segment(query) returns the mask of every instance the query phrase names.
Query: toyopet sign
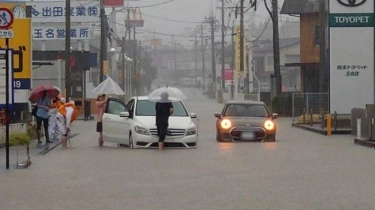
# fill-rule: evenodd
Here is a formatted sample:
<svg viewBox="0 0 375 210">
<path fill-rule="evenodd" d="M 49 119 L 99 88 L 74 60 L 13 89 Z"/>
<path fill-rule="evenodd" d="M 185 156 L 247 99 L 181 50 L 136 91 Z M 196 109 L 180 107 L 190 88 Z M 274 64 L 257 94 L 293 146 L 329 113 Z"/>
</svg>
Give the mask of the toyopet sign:
<svg viewBox="0 0 375 210">
<path fill-rule="evenodd" d="M 33 23 L 42 23 L 61 22 L 61 23 L 65 22 L 65 14 L 66 7 L 65 9 L 66 1 L 32 1 L 27 3 L 28 6 L 31 6 L 31 10 L 32 18 Z M 99 22 L 100 8 L 99 1 L 81 1 L 71 0 L 70 15 L 71 13 L 71 22 Z"/>
<path fill-rule="evenodd" d="M 330 69 L 330 113 L 337 111 L 338 114 L 350 114 L 352 108 L 363 107 L 367 104 L 373 104 L 375 91 L 374 82 L 374 0 L 329 0 L 329 27 Z"/>
</svg>

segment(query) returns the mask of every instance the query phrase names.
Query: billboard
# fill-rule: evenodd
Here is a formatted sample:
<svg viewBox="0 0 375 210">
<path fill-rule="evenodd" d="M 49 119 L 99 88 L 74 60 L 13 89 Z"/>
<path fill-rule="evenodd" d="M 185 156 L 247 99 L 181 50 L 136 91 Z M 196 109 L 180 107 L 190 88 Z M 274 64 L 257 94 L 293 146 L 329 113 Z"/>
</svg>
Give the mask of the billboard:
<svg viewBox="0 0 375 210">
<path fill-rule="evenodd" d="M 15 18 L 11 27 L 14 33 L 14 37 L 9 40 L 9 45 L 12 50 L 13 48 L 13 63 L 14 73 L 13 77 L 14 99 L 14 103 L 28 103 L 28 97 L 31 86 L 32 49 L 31 36 L 31 19 L 26 17 L 26 8 L 25 4 L 19 3 L 0 3 L 0 7 L 6 8 L 10 10 L 14 13 L 14 18 Z M 6 44 L 4 38 L 0 38 L 0 48 L 5 48 Z"/>
<path fill-rule="evenodd" d="M 366 104 L 373 104 L 375 91 L 374 82 L 374 0 L 361 0 L 357 1 L 347 0 L 330 0 L 329 5 L 329 44 L 330 50 L 329 54 L 330 60 L 330 113 L 337 111 L 338 114 L 350 114 L 352 108 L 364 108 Z"/>
</svg>

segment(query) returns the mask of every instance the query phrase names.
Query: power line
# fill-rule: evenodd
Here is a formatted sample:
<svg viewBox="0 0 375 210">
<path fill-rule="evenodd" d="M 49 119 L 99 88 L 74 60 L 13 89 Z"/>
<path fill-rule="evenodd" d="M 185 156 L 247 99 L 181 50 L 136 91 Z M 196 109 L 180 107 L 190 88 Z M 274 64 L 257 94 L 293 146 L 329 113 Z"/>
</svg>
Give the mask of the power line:
<svg viewBox="0 0 375 210">
<path fill-rule="evenodd" d="M 151 5 L 141 6 L 136 6 L 139 8 L 144 8 L 158 6 L 169 3 L 174 1 L 176 0 L 170 0 L 160 3 Z"/>
</svg>

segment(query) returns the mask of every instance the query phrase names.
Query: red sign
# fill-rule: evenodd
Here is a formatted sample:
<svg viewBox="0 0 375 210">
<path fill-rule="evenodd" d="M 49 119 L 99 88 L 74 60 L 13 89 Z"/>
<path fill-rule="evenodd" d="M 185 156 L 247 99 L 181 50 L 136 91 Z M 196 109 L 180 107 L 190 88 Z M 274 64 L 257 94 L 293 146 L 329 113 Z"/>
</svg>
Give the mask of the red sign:
<svg viewBox="0 0 375 210">
<path fill-rule="evenodd" d="M 123 7 L 124 5 L 124 0 L 104 0 L 104 4 L 105 6 L 116 7 Z"/>
<path fill-rule="evenodd" d="M 5 8 L 0 8 L 0 29 L 7 29 L 13 24 L 14 18 L 13 14 L 9 9 Z"/>
<path fill-rule="evenodd" d="M 234 72 L 233 69 L 224 69 L 224 80 L 230 81 L 233 80 L 233 76 Z"/>
</svg>

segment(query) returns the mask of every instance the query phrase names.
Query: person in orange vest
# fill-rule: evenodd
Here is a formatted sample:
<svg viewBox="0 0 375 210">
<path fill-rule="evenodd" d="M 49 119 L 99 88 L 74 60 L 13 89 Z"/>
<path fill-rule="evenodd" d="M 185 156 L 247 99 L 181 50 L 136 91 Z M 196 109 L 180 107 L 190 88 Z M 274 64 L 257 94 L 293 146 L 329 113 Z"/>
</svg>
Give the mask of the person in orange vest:
<svg viewBox="0 0 375 210">
<path fill-rule="evenodd" d="M 53 99 L 52 100 L 49 111 L 50 118 L 49 119 L 49 135 L 51 140 L 57 140 L 59 134 L 57 130 L 57 126 L 56 124 L 57 122 L 56 115 L 58 111 L 58 108 L 64 104 L 65 102 L 65 98 L 63 98 L 62 94 L 59 94 L 58 96 Z"/>
<path fill-rule="evenodd" d="M 82 101 L 78 100 L 74 101 L 73 103 L 73 101 L 66 103 L 59 107 L 58 112 L 56 116 L 57 122 L 57 128 L 60 134 L 62 134 L 61 138 L 62 148 L 65 149 L 67 148 L 67 137 L 71 127 L 71 123 L 77 118 L 79 110 L 82 106 Z"/>
</svg>

